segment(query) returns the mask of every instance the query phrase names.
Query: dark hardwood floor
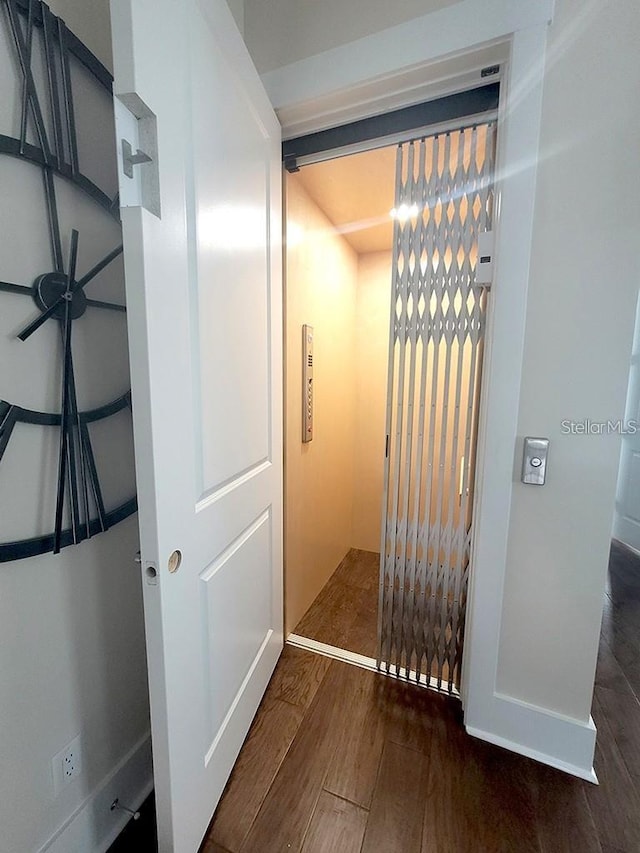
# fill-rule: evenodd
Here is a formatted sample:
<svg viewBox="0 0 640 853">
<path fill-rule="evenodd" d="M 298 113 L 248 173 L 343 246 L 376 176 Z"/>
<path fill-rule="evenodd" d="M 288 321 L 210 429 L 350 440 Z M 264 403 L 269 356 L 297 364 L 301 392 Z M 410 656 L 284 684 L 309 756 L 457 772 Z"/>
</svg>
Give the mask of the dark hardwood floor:
<svg viewBox="0 0 640 853">
<path fill-rule="evenodd" d="M 379 554 L 355 549 L 351 549 L 339 565 L 294 630 L 295 634 L 370 657 L 376 657 L 378 600 Z"/>
<path fill-rule="evenodd" d="M 595 786 L 472 738 L 463 731 L 459 704 L 455 700 L 298 649 L 286 647 L 215 815 L 201 851 L 207 853 L 504 853 L 639 853 L 640 842 L 640 559 L 614 542 L 612 547 L 593 711 L 598 729 L 596 768 L 601 785 Z M 327 593 L 324 600 L 331 612 L 323 628 L 320 615 L 308 611 L 301 623 L 320 640 L 335 645 L 347 642 L 356 619 L 345 613 L 339 595 Z M 335 586 L 366 590 L 365 580 L 344 579 L 344 560 Z M 355 594 L 358 614 L 366 597 Z"/>
<path fill-rule="evenodd" d="M 457 701 L 298 649 L 286 647 L 265 695 L 201 849 L 202 853 L 527 853 L 639 853 L 640 842 L 640 558 L 614 542 L 611 553 L 593 710 L 598 730 L 596 765 L 600 786 L 594 786 L 465 735 Z M 143 839 L 131 824 L 132 833 L 118 849 L 147 853 L 156 849 L 151 835 Z"/>
</svg>

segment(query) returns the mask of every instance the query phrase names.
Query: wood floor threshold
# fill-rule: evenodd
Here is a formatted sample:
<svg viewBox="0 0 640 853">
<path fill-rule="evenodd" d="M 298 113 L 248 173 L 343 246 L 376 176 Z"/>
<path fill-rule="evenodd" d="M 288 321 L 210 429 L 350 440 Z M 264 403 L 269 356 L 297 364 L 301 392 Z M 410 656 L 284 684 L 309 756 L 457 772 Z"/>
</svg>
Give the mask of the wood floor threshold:
<svg viewBox="0 0 640 853">
<path fill-rule="evenodd" d="M 438 680 L 434 677 L 427 678 L 422 675 L 418 678 L 414 670 L 410 671 L 407 677 L 406 671 L 401 668 L 399 674 L 393 664 L 388 671 L 378 667 L 376 659 L 292 633 L 285 638 L 287 644 L 345 663 L 395 679 L 410 683 L 426 689 L 430 689 L 443 695 L 449 696 L 460 699 L 460 692 L 454 686 L 451 691 L 438 686 Z"/>
</svg>

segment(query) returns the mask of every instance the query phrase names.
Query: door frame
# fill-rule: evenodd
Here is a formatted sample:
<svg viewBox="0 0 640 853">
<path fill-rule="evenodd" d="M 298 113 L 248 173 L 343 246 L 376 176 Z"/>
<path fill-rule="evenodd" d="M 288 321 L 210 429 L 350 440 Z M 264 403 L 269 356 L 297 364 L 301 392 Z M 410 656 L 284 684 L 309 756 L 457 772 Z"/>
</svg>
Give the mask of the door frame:
<svg viewBox="0 0 640 853">
<path fill-rule="evenodd" d="M 499 693 L 496 686 L 506 568 L 512 486 L 517 480 L 518 415 L 523 357 L 528 281 L 532 242 L 547 30 L 553 16 L 553 0 L 531 3 L 526 0 L 464 0 L 414 20 L 266 73 L 262 79 L 283 126 L 283 140 L 469 87 L 473 74 L 494 62 L 502 65 L 496 168 L 495 272 L 488 318 L 479 425 L 476 492 L 474 501 L 473 572 L 470 583 L 461 691 L 467 732 L 593 781 L 592 761 L 596 730 L 591 719 L 582 726 Z"/>
<path fill-rule="evenodd" d="M 634 452 L 630 446 L 631 436 L 623 435 L 621 441 L 612 530 L 612 537 L 621 544 L 635 553 L 639 553 L 636 532 L 633 521 L 624 513 L 629 457 Z M 625 408 L 625 425 L 637 417 L 640 392 L 638 371 L 640 371 L 640 292 L 637 297 L 632 352 L 630 357 Z"/>
<path fill-rule="evenodd" d="M 373 151 L 406 143 L 421 135 L 433 136 L 462 130 L 476 124 L 498 123 L 498 106 L 482 108 L 482 101 L 471 98 L 469 104 L 465 104 L 466 111 L 460 110 L 460 114 L 441 120 L 430 120 L 429 116 L 421 115 L 422 122 L 395 132 L 367 137 L 359 141 L 342 144 L 337 140 L 335 145 L 319 146 L 317 151 L 294 155 L 296 167 L 303 168 L 310 165 L 323 164 Z M 321 654 L 374 671 L 379 671 L 376 657 L 369 657 L 342 647 L 328 644 L 294 633 L 295 624 L 288 627 L 286 591 L 288 573 L 287 568 L 287 506 L 289 498 L 287 490 L 286 465 L 286 425 L 290 415 L 287 403 L 287 342 L 288 276 L 287 248 L 288 212 L 288 181 L 299 168 L 289 167 L 287 147 L 283 139 L 282 198 L 283 228 L 283 418 L 285 441 L 285 453 L 283 459 L 284 502 L 283 525 L 285 642 L 289 644 Z M 452 693 L 439 687 L 437 677 L 427 674 L 427 679 L 434 690 L 459 697 L 461 692 L 454 685 Z M 501 78 L 499 72 L 482 83 L 497 85 Z M 437 100 L 445 99 L 451 92 L 447 90 L 438 93 Z M 474 413 L 479 410 L 478 399 L 474 403 Z M 339 131 L 344 127 L 340 125 L 329 129 Z M 301 139 L 302 145 L 300 150 L 304 150 L 305 134 Z M 383 116 L 379 113 L 372 117 L 375 121 Z M 391 677 L 396 677 L 392 672 L 384 672 Z M 296 150 L 297 136 L 292 149 Z M 384 383 L 387 380 L 385 366 Z M 454 94 L 465 94 L 463 90 Z M 475 480 L 476 464 L 473 468 Z M 473 106 L 479 107 L 474 112 Z"/>
</svg>

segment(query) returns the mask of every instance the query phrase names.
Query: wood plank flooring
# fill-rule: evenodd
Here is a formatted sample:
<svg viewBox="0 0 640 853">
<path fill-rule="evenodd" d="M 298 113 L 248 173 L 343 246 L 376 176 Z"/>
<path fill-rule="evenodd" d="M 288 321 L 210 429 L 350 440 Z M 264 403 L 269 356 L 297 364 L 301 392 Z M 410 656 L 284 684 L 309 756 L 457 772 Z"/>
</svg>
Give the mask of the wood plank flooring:
<svg viewBox="0 0 640 853">
<path fill-rule="evenodd" d="M 377 633 L 379 554 L 355 549 L 351 549 L 344 558 L 294 630 L 295 634 L 370 657 L 377 657 Z"/>
<path fill-rule="evenodd" d="M 639 853 L 640 844 L 640 559 L 613 543 L 593 712 L 598 728 L 596 768 L 601 784 L 597 787 L 465 735 L 458 703 L 451 699 L 291 647 L 286 647 L 201 848 L 206 853 L 447 853 Z M 356 620 L 335 594 L 325 599 L 332 611 L 329 621 L 347 637 Z M 351 591 L 360 614 L 366 594 L 366 572 L 357 582 L 338 578 L 343 594 Z M 303 620 L 320 634 L 321 618 L 308 612 Z M 314 638 L 336 644 L 335 638 L 322 635 Z"/>
</svg>

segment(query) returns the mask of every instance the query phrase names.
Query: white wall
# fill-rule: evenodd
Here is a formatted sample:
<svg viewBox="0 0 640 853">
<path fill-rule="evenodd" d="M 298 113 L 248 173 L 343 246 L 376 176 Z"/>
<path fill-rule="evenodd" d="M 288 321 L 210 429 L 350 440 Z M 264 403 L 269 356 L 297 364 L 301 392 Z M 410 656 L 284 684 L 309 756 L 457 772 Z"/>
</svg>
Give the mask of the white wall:
<svg viewBox="0 0 640 853">
<path fill-rule="evenodd" d="M 631 430 L 621 438 L 622 446 L 616 488 L 616 496 L 612 537 L 640 552 L 640 471 L 638 465 L 640 454 L 640 434 Z M 628 424 L 632 421 L 640 424 L 640 297 L 637 301 L 634 329 L 633 345 L 629 372 L 625 410 L 625 419 Z"/>
<path fill-rule="evenodd" d="M 124 802 L 137 798 L 151 779 L 148 745 L 148 704 L 140 580 L 133 557 L 138 547 L 137 519 L 133 516 L 103 535 L 63 552 L 0 565 L 0 852 L 29 853 L 45 844 L 73 817 L 73 825 L 58 840 L 56 850 L 88 851 L 100 848 L 122 823 L 122 814 L 110 813 L 108 805 L 118 794 Z M 3 295 L 0 397 L 14 401 L 39 395 L 53 407 L 59 398 L 59 363 L 54 356 L 59 336 L 55 328 L 44 327 L 27 345 L 15 344 L 10 332 L 34 314 L 20 296 Z M 105 311 L 99 317 L 78 319 L 75 347 L 79 396 L 86 407 L 110 399 L 128 388 L 125 323 L 122 315 L 106 317 Z M 6 242 L 11 223 L 3 221 L 0 254 L 3 279 L 19 280 L 41 250 L 48 254 L 47 238 L 38 232 L 44 212 L 40 177 L 34 172 L 39 193 L 12 188 L 13 217 L 32 224 L 30 247 Z M 48 455 L 48 472 L 43 483 L 26 479 L 27 458 L 22 467 L 16 463 L 14 438 L 0 467 L 2 541 L 16 529 L 15 507 L 36 508 L 55 474 L 55 441 L 39 449 Z M 51 0 L 51 6 L 106 64 L 110 65 L 108 1 Z M 79 733 L 82 737 L 84 772 L 56 795 L 52 783 L 51 758 Z M 81 263 L 87 264 L 101 239 L 114 240 L 86 215 L 81 224 Z M 111 459 L 110 468 L 118 475 L 109 488 L 133 491 L 132 459 L 127 456 Z M 22 164 L 2 158 L 4 191 L 10 175 L 19 175 Z M 112 128 L 103 125 L 100 138 L 115 157 Z M 41 522 L 52 528 L 50 516 Z"/>
<path fill-rule="evenodd" d="M 530 280 L 519 423 L 519 435 L 542 435 L 551 438 L 548 481 L 543 489 L 515 484 L 513 493 L 497 687 L 503 693 L 578 719 L 589 717 L 620 444 L 618 436 L 562 436 L 560 423 L 564 418 L 602 420 L 624 417 L 627 375 L 640 270 L 637 248 L 640 231 L 638 147 L 640 124 L 637 96 L 640 86 L 640 8 L 636 0 L 590 3 L 579 0 L 559 0 L 548 44 L 532 261 Z"/>
<path fill-rule="evenodd" d="M 344 44 L 426 13 L 452 4 L 456 0 L 367 0 L 364 8 L 358 3 L 338 0 L 245 0 L 245 39 L 259 72 L 263 73 L 336 46 Z"/>
<path fill-rule="evenodd" d="M 107 68 L 111 69 L 112 65 L 111 48 L 111 36 L 109 0 L 56 0 L 52 0 L 49 5 L 53 13 L 62 18 L 78 38 L 85 43 Z"/>
<path fill-rule="evenodd" d="M 228 5 L 232 13 L 240 33 L 244 35 L 244 0 L 227 0 Z"/>
</svg>

